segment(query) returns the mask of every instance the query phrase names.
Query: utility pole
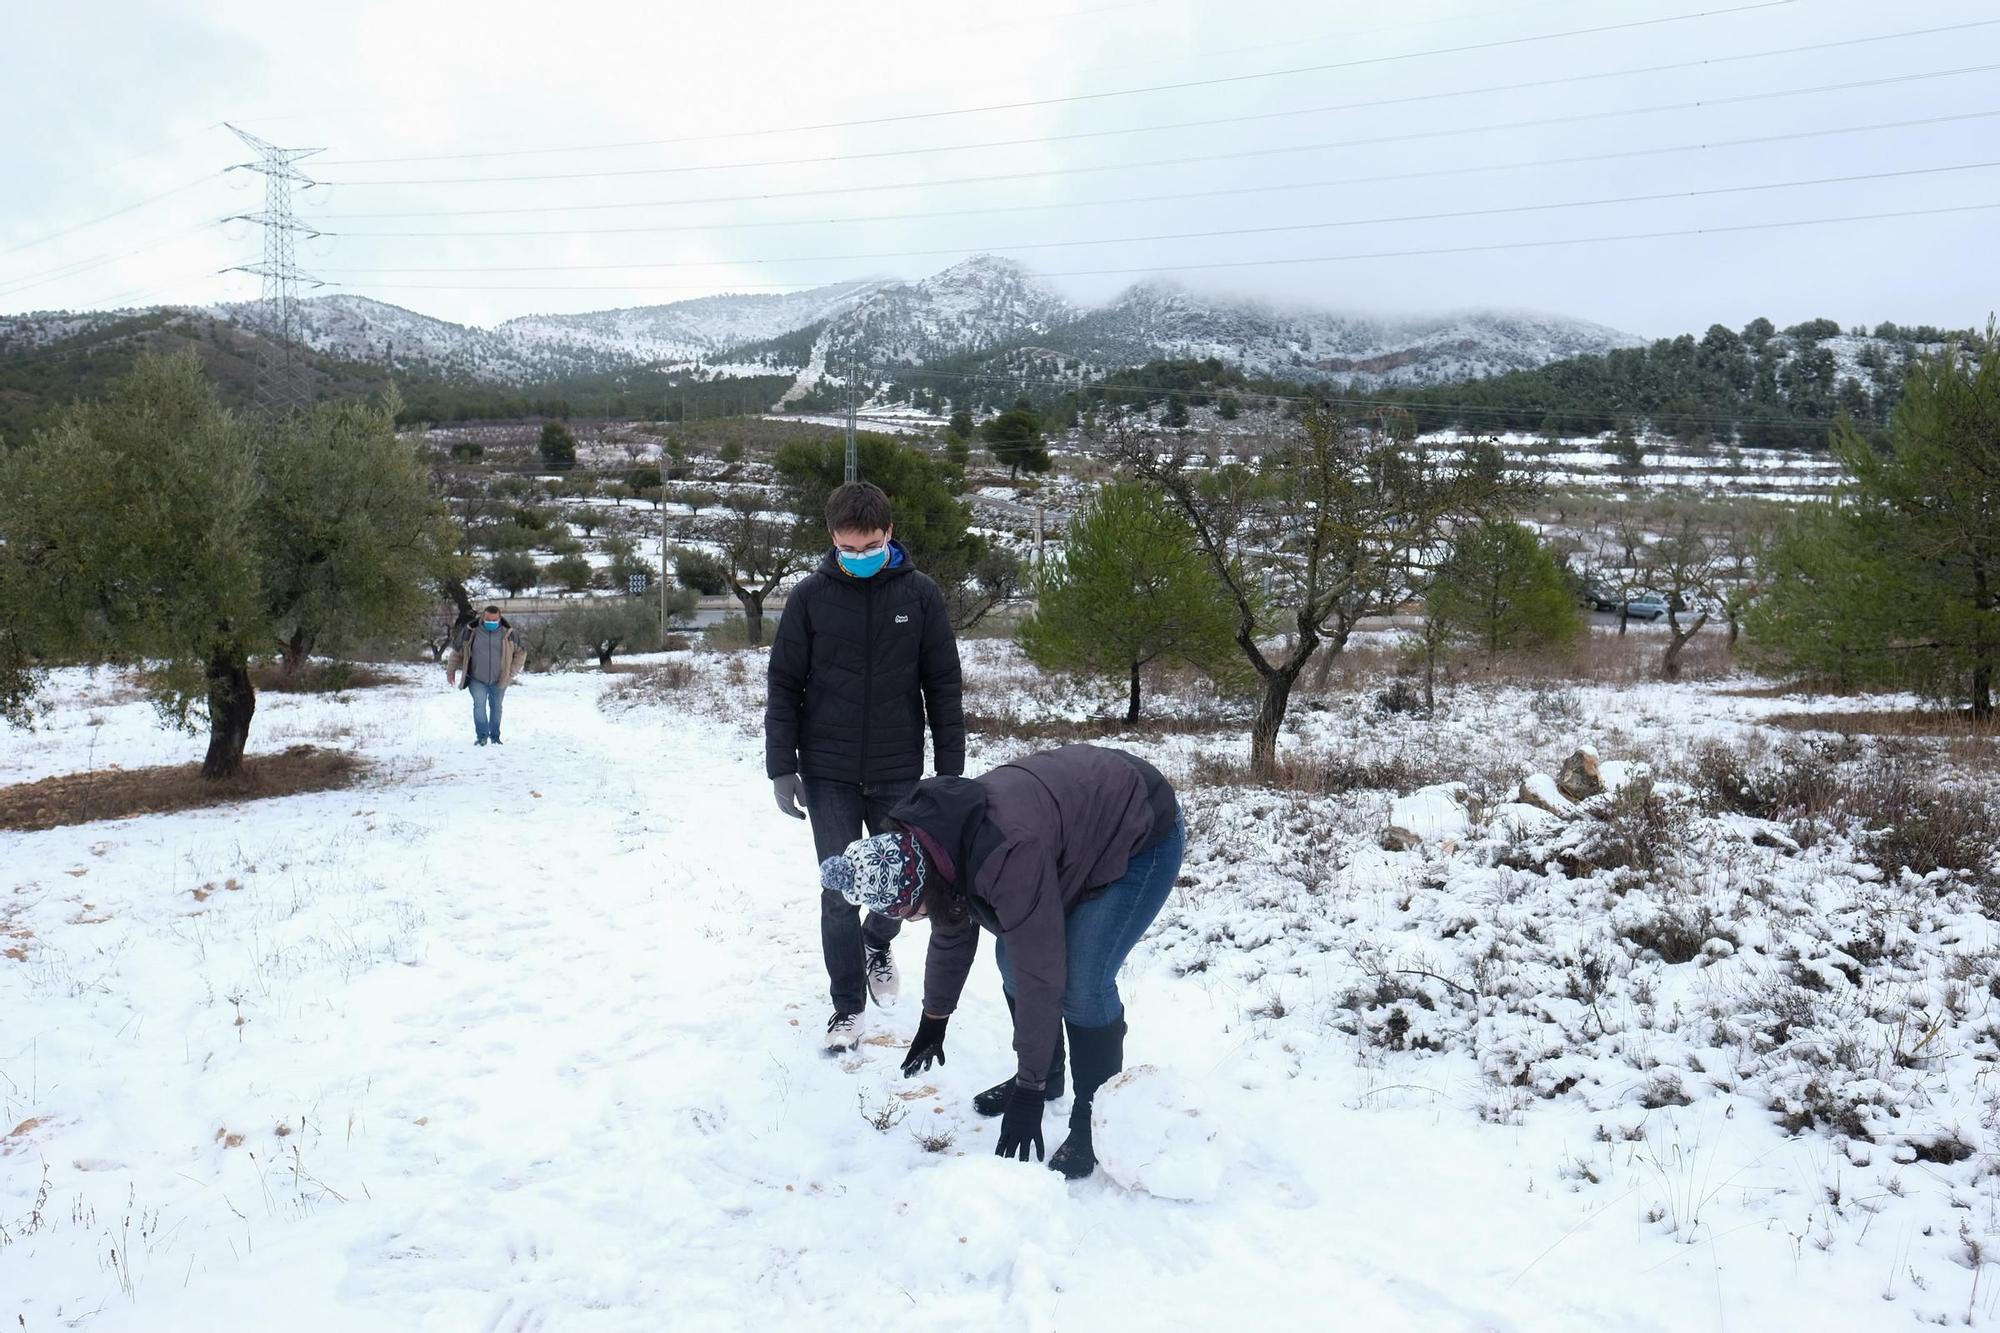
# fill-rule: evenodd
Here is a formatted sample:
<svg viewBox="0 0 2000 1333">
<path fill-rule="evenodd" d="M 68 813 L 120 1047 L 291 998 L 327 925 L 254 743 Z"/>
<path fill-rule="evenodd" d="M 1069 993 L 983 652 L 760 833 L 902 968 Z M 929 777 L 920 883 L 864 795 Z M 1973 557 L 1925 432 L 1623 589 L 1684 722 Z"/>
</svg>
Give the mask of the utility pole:
<svg viewBox="0 0 2000 1333">
<path fill-rule="evenodd" d="M 663 485 L 660 507 L 660 540 L 659 601 L 659 630 L 661 646 L 664 648 L 668 625 L 668 555 L 666 499 Z"/>
<path fill-rule="evenodd" d="M 855 434 L 855 388 L 854 381 L 855 367 L 850 353 L 847 370 L 847 385 L 845 480 L 851 482 L 858 480 L 858 451 Z"/>
<path fill-rule="evenodd" d="M 261 212 L 239 215 L 229 220 L 245 220 L 264 228 L 264 261 L 223 270 L 253 273 L 263 277 L 259 316 L 268 344 L 259 358 L 256 389 L 259 408 L 274 420 L 310 404 L 312 395 L 299 338 L 298 288 L 302 282 L 314 288 L 324 284 L 298 270 L 294 257 L 295 237 L 312 238 L 322 234 L 295 219 L 291 206 L 291 186 L 296 183 L 308 188 L 316 183 L 293 165 L 301 159 L 325 150 L 281 148 L 230 124 L 231 131 L 258 154 L 257 160 L 227 168 L 253 171 L 266 177 L 265 206 Z"/>
</svg>

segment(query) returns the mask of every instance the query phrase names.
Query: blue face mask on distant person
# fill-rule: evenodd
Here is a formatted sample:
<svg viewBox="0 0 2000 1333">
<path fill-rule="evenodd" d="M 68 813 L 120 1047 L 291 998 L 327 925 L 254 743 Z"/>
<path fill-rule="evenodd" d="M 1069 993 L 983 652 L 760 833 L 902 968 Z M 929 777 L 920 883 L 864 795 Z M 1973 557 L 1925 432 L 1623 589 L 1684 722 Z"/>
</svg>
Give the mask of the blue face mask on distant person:
<svg viewBox="0 0 2000 1333">
<path fill-rule="evenodd" d="M 865 579 L 873 576 L 885 566 L 889 558 L 889 545 L 885 542 L 882 546 L 858 553 L 838 552 L 839 565 L 852 576 Z"/>
<path fill-rule="evenodd" d="M 500 622 L 496 620 L 489 620 L 482 622 L 484 630 L 497 631 L 500 627 Z"/>
</svg>

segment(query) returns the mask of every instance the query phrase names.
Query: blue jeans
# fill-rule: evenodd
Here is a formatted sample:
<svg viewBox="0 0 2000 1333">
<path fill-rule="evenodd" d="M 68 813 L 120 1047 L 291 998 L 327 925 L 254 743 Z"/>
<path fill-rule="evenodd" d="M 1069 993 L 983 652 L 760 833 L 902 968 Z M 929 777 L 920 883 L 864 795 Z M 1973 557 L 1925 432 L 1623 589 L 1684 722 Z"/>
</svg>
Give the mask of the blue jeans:
<svg viewBox="0 0 2000 1333">
<path fill-rule="evenodd" d="M 1177 881 L 1182 862 L 1186 836 L 1185 820 L 1178 817 L 1171 835 L 1133 855 L 1125 875 L 1068 912 L 1065 933 L 1067 968 L 1063 1005 L 1064 1019 L 1078 1027 L 1104 1027 L 1119 1021 L 1125 1012 L 1115 981 L 1119 968 L 1156 918 Z M 1017 989 L 1003 938 L 995 948 L 1006 994 L 1012 997 Z"/>
<path fill-rule="evenodd" d="M 836 1013 L 857 1014 L 865 1008 L 865 949 L 886 950 L 901 929 L 901 921 L 872 912 L 864 913 L 834 890 L 821 889 L 821 927 L 823 956 L 829 979 L 829 993 Z M 841 854 L 866 831 L 879 834 L 884 817 L 915 788 L 915 779 L 861 784 L 810 777 L 804 779 L 804 796 L 819 861 Z"/>
<path fill-rule="evenodd" d="M 477 738 L 481 740 L 499 740 L 503 698 L 506 687 L 471 679 L 468 683 Z"/>
</svg>

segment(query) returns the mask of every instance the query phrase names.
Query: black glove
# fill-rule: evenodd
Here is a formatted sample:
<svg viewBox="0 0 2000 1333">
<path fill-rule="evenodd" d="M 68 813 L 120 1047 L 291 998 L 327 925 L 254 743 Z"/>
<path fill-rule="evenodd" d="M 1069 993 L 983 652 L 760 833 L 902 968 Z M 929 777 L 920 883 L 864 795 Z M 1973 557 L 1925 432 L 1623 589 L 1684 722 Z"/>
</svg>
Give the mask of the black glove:
<svg viewBox="0 0 2000 1333">
<path fill-rule="evenodd" d="M 804 798 L 803 781 L 798 773 L 789 773 L 773 779 L 773 791 L 780 812 L 802 820 L 808 817 L 801 807 Z"/>
<path fill-rule="evenodd" d="M 909 1077 L 928 1069 L 934 1063 L 941 1065 L 946 1063 L 943 1044 L 948 1018 L 924 1013 L 902 1066 L 902 1075 Z"/>
<path fill-rule="evenodd" d="M 1042 1125 L 1045 1103 L 1044 1090 L 1025 1086 L 1017 1081 L 1012 1090 L 1003 1117 L 996 1147 L 996 1156 L 1015 1157 L 1024 1162 L 1029 1160 L 1029 1146 L 1033 1147 L 1036 1161 L 1045 1159 Z"/>
</svg>

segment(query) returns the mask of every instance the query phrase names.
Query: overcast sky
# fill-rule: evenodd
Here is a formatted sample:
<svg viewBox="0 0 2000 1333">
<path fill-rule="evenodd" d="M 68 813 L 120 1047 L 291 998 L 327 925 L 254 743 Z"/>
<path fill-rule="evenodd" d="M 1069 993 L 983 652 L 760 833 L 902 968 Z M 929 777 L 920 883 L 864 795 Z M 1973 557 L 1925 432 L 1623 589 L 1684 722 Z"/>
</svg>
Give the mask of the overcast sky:
<svg viewBox="0 0 2000 1333">
<path fill-rule="evenodd" d="M 1989 0 L 1541 0 L 1029 0 L 1020 8 L 929 0 L 698 4 L 386 0 L 283 7 L 259 0 L 11 6 L 5 40 L 12 129 L 0 142 L 0 312 L 255 297 L 258 278 L 215 271 L 262 258 L 262 231 L 220 218 L 262 207 L 263 178 L 224 168 L 249 156 L 222 120 L 284 145 L 325 149 L 300 167 L 324 183 L 296 196 L 298 216 L 328 233 L 298 246 L 298 263 L 330 285 L 461 322 L 655 303 L 721 291 L 778 290 L 864 276 L 922 277 L 980 250 L 1012 255 L 1080 299 L 1102 299 L 1151 270 L 1190 287 L 1377 314 L 1513 307 L 1577 316 L 1650 337 L 1769 318 L 1980 325 L 2000 302 L 2000 209 L 1595 243 L 1489 247 L 2000 204 L 2000 113 L 2000 61 L 2000 6 Z M 1888 179 L 1826 179 L 1937 169 Z"/>
</svg>

